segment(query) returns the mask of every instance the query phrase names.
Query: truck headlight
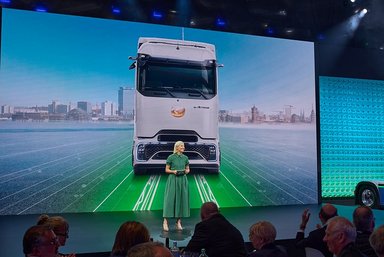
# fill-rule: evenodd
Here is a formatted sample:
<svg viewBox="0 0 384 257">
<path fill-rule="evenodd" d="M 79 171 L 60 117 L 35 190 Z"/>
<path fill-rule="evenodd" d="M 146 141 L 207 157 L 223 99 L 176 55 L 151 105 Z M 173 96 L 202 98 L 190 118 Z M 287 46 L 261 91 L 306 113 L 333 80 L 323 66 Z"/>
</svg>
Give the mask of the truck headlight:
<svg viewBox="0 0 384 257">
<path fill-rule="evenodd" d="M 210 145 L 212 146 L 209 146 L 209 159 L 207 160 L 216 160 L 216 147 L 214 145 Z"/>
<path fill-rule="evenodd" d="M 143 144 L 139 144 L 137 147 L 137 159 L 140 160 L 144 160 L 145 158 L 145 146 Z"/>
</svg>

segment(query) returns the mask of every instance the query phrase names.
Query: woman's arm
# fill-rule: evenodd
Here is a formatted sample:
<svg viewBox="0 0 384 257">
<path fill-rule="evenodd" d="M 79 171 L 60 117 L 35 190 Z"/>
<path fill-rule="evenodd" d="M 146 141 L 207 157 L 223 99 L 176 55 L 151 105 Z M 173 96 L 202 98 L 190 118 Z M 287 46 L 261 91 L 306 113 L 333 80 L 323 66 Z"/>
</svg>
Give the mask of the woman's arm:
<svg viewBox="0 0 384 257">
<path fill-rule="evenodd" d="M 190 171 L 189 165 L 186 165 L 185 170 L 185 174 L 188 174 Z"/>
<path fill-rule="evenodd" d="M 178 172 L 176 170 L 172 170 L 170 169 L 170 165 L 166 164 L 165 172 L 169 174 L 175 174 Z"/>
</svg>

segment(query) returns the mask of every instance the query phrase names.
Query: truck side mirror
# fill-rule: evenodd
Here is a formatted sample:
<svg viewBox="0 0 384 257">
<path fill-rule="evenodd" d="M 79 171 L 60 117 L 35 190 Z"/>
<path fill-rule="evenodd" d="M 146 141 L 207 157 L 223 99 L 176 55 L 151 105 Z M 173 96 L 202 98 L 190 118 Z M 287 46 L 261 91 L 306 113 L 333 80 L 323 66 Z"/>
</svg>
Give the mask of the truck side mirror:
<svg viewBox="0 0 384 257">
<path fill-rule="evenodd" d="M 129 66 L 129 70 L 135 69 L 136 67 L 136 62 L 134 62 Z"/>
</svg>

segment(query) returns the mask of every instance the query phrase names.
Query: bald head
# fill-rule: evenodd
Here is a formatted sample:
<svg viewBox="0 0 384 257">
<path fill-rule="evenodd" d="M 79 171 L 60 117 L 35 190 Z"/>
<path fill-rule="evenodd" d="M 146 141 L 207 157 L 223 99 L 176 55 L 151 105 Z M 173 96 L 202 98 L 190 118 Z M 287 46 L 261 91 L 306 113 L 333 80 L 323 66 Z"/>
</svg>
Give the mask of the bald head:
<svg viewBox="0 0 384 257">
<path fill-rule="evenodd" d="M 329 219 L 338 215 L 337 212 L 337 208 L 331 204 L 327 204 L 323 205 L 320 211 L 319 216 L 319 217 L 322 221 L 325 224 Z"/>
<path fill-rule="evenodd" d="M 207 202 L 203 204 L 201 208 L 201 219 L 203 220 L 207 219 L 213 215 L 219 213 L 219 210 L 217 204 L 213 202 Z"/>
<path fill-rule="evenodd" d="M 353 215 L 353 222 L 355 226 L 358 231 L 363 231 L 372 232 L 374 228 L 375 225 L 374 220 L 374 216 L 372 211 L 370 207 L 366 206 L 359 206 L 354 210 Z"/>
</svg>

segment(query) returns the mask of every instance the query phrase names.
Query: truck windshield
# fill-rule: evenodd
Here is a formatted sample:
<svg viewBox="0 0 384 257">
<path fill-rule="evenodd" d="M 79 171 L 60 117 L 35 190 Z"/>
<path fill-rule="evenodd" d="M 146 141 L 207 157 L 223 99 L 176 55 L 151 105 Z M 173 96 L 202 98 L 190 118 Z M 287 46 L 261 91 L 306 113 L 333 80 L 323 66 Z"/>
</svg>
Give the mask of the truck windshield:
<svg viewBox="0 0 384 257">
<path fill-rule="evenodd" d="M 200 62 L 181 60 L 175 60 L 146 57 L 144 58 L 138 58 L 137 62 L 138 82 L 137 88 L 140 93 L 146 96 L 159 97 L 184 98 L 210 99 L 215 96 L 217 92 L 216 85 L 216 65 L 215 61 L 211 60 Z"/>
</svg>

